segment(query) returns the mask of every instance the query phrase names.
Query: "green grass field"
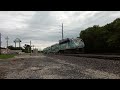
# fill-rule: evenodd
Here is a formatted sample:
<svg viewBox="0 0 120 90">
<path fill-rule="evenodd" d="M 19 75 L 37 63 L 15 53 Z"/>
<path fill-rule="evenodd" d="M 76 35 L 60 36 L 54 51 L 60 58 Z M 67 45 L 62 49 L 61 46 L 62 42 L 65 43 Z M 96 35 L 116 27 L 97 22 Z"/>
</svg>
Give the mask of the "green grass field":
<svg viewBox="0 0 120 90">
<path fill-rule="evenodd" d="M 12 58 L 16 55 L 0 55 L 0 59 L 5 59 Z"/>
</svg>

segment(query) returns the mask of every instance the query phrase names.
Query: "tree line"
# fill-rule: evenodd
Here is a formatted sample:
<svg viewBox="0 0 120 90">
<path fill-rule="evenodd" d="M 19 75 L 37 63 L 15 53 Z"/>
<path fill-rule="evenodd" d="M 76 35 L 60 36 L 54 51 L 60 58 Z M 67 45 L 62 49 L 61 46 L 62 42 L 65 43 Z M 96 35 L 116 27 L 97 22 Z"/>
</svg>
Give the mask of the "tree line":
<svg viewBox="0 0 120 90">
<path fill-rule="evenodd" d="M 120 18 L 117 18 L 117 19 L 110 23 L 100 27 L 99 25 L 94 25 L 93 27 L 89 27 L 86 29 L 81 31 L 80 34 L 80 38 L 82 38 L 85 44 L 85 52 L 88 53 L 100 53 L 104 52 L 109 53 L 119 53 L 120 51 Z"/>
<path fill-rule="evenodd" d="M 12 45 L 8 46 L 8 49 L 13 50 L 22 50 L 22 52 L 29 53 L 31 52 L 31 46 L 26 44 L 22 47 L 24 48 L 20 47 L 13 47 Z"/>
</svg>

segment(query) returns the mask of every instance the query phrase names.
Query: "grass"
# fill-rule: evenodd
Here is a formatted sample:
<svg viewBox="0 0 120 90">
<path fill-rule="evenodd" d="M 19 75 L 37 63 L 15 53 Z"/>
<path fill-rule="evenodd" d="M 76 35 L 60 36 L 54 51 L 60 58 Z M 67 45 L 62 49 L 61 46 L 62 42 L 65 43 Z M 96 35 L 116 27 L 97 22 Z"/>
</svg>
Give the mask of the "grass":
<svg viewBox="0 0 120 90">
<path fill-rule="evenodd" d="M 16 55 L 0 55 L 0 59 L 5 59 L 12 58 Z"/>
</svg>

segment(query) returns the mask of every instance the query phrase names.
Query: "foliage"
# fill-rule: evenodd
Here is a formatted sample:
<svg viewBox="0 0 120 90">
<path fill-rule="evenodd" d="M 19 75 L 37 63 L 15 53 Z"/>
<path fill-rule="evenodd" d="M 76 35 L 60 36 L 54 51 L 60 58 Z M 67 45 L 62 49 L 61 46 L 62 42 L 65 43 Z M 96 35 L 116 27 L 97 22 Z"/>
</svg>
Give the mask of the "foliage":
<svg viewBox="0 0 120 90">
<path fill-rule="evenodd" d="M 88 52 L 120 52 L 120 18 L 117 19 L 110 23 L 106 25 L 101 27 L 97 25 L 95 25 L 92 27 L 90 27 L 82 31 L 81 30 L 80 37 L 81 38 L 82 38 L 85 44 L 85 51 Z"/>
<path fill-rule="evenodd" d="M 0 59 L 4 59 L 13 58 L 15 56 L 13 55 L 0 55 Z"/>
<path fill-rule="evenodd" d="M 29 53 L 30 53 L 31 48 L 30 45 L 25 44 L 23 47 L 25 48 L 19 47 L 13 47 L 12 45 L 7 47 L 11 50 L 22 50 L 22 52 Z"/>
<path fill-rule="evenodd" d="M 23 52 L 28 53 L 30 53 L 31 49 L 31 46 L 26 44 L 22 47 L 24 47 Z"/>
<path fill-rule="evenodd" d="M 11 45 L 7 47 L 9 48 L 7 49 L 14 50 L 22 50 L 22 47 L 14 47 Z"/>
</svg>

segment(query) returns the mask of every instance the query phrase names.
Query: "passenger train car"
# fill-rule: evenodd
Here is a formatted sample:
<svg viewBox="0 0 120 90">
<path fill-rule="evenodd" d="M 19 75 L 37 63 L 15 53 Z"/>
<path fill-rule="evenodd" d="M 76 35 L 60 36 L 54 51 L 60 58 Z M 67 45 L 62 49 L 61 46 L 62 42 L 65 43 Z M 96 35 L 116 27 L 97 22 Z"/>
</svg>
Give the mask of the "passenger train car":
<svg viewBox="0 0 120 90">
<path fill-rule="evenodd" d="M 62 53 L 83 53 L 84 52 L 84 48 L 85 46 L 83 40 L 81 38 L 77 38 L 73 39 L 72 37 L 72 39 L 68 38 L 61 40 L 59 40 L 59 43 L 57 43 L 51 46 L 44 49 L 43 48 L 43 53 L 49 54 L 50 53 L 55 53 L 53 54 Z"/>
</svg>

